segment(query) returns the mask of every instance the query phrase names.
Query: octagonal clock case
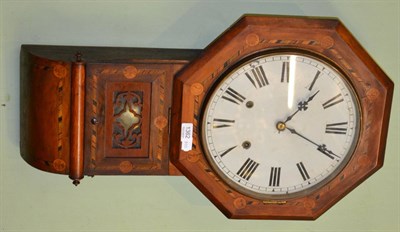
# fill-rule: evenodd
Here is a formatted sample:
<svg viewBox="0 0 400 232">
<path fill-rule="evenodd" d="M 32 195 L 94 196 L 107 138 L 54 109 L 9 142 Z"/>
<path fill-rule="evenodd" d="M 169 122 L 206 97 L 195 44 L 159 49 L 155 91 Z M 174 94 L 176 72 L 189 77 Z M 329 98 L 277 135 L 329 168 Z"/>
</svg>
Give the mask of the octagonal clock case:
<svg viewBox="0 0 400 232">
<path fill-rule="evenodd" d="M 383 165 L 384 153 L 394 84 L 337 18 L 323 18 L 255 15 L 244 15 L 204 50 L 80 47 L 22 45 L 21 56 L 21 112 L 34 117 L 21 117 L 21 154 L 30 165 L 45 171 L 69 175 L 76 185 L 86 175 L 184 175 L 217 207 L 229 218 L 266 219 L 316 219 Z M 35 109 L 40 105 L 41 111 Z"/>
</svg>

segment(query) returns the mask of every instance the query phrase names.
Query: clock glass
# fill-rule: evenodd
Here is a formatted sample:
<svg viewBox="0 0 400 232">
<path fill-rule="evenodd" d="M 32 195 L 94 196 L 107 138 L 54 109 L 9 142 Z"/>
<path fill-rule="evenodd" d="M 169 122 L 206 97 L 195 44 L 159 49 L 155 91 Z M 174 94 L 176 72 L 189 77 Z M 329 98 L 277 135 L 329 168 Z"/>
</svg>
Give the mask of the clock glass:
<svg viewBox="0 0 400 232">
<path fill-rule="evenodd" d="M 321 58 L 308 53 L 288 52 L 278 52 L 257 55 L 239 64 L 221 76 L 220 80 L 210 92 L 204 104 L 201 128 L 203 148 L 210 165 L 229 186 L 246 195 L 260 199 L 282 199 L 305 195 L 327 183 L 339 173 L 350 159 L 357 143 L 360 130 L 360 104 L 351 86 L 343 74 L 335 66 Z"/>
</svg>

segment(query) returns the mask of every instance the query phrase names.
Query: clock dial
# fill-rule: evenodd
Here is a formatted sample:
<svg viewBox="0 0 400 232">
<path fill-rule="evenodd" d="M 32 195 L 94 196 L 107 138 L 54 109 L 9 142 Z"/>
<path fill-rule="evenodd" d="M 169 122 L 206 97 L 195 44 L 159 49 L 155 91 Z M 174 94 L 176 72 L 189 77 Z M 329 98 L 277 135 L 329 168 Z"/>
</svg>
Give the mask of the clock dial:
<svg viewBox="0 0 400 232">
<path fill-rule="evenodd" d="M 261 199 L 294 197 L 307 193 L 331 180 L 344 166 L 350 158 L 358 140 L 360 117 L 358 101 L 352 89 L 342 74 L 329 64 L 313 56 L 294 53 L 274 53 L 261 55 L 239 65 L 232 71 L 225 75 L 210 94 L 203 113 L 202 131 L 203 145 L 209 163 L 225 182 L 242 193 Z"/>
</svg>

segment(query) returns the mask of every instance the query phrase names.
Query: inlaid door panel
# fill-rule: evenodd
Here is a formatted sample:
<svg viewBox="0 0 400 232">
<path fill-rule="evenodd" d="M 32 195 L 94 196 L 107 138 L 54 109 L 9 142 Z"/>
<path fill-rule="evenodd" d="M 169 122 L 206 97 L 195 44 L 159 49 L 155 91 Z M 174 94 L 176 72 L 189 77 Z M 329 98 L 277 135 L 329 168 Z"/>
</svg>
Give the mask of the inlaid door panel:
<svg viewBox="0 0 400 232">
<path fill-rule="evenodd" d="M 172 79 L 176 69 L 174 64 L 153 63 L 105 64 L 88 64 L 86 68 L 86 90 L 85 133 L 85 159 L 84 163 L 86 175 L 117 174 L 131 175 L 136 174 L 169 174 L 169 160 L 168 153 L 169 145 L 168 130 L 169 112 L 171 104 L 172 84 Z"/>
<path fill-rule="evenodd" d="M 147 158 L 149 149 L 149 128 L 150 106 L 151 83 L 146 82 L 142 83 L 132 82 L 110 82 L 106 84 L 106 95 L 105 99 L 106 103 L 105 122 L 105 157 L 138 157 Z"/>
</svg>

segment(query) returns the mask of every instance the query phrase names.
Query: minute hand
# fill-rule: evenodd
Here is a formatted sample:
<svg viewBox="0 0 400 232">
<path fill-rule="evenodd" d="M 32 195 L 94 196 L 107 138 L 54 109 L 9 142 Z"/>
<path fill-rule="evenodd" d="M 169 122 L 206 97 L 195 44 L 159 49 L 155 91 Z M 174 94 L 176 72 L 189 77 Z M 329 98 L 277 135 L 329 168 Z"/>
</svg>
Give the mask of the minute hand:
<svg viewBox="0 0 400 232">
<path fill-rule="evenodd" d="M 320 145 L 311 140 L 303 135 L 299 133 L 294 129 L 287 127 L 286 128 L 293 134 L 295 134 L 318 147 L 316 149 L 325 155 L 332 159 L 336 158 L 335 157 L 340 159 L 340 156 L 337 155 L 331 151 L 327 149 L 325 144 L 322 144 Z"/>
<path fill-rule="evenodd" d="M 312 101 L 315 96 L 319 93 L 319 90 L 311 96 L 305 101 L 301 101 L 298 103 L 298 107 L 296 111 L 291 115 L 287 117 L 287 119 L 283 122 L 285 123 L 291 120 L 299 111 L 304 109 L 305 110 L 307 109 L 306 106 L 308 103 Z"/>
</svg>

